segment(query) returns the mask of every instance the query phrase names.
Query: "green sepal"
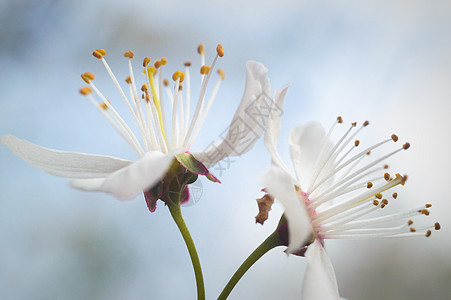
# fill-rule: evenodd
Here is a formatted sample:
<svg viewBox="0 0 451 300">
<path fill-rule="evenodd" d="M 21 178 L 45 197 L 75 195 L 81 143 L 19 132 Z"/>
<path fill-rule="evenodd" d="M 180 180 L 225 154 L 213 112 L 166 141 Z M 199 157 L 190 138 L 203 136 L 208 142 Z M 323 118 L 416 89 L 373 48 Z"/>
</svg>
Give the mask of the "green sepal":
<svg viewBox="0 0 451 300">
<path fill-rule="evenodd" d="M 191 154 L 189 153 L 180 153 L 175 156 L 178 162 L 188 170 L 193 173 L 199 175 L 205 175 L 209 174 L 209 172 L 207 168 Z"/>
</svg>

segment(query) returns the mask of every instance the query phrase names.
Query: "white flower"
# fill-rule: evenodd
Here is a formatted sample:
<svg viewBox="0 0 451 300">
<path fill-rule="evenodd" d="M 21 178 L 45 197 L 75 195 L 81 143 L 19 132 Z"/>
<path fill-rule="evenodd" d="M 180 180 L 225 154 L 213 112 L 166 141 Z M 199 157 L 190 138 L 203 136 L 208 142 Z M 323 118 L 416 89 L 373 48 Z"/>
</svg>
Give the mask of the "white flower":
<svg viewBox="0 0 451 300">
<path fill-rule="evenodd" d="M 335 145 L 330 138 L 335 126 L 342 123 L 340 116 L 327 134 L 319 123 L 312 123 L 295 128 L 290 132 L 289 145 L 296 176 L 292 176 L 276 150 L 276 145 L 280 129 L 280 117 L 276 114 L 271 118 L 265 137 L 265 144 L 272 158 L 271 170 L 262 178 L 267 192 L 283 204 L 288 227 L 288 253 L 304 255 L 309 260 L 303 285 L 303 299 L 340 299 L 333 267 L 323 247 L 325 239 L 353 239 L 416 236 L 430 236 L 432 228 L 440 229 L 440 224 L 436 222 L 433 226 L 413 227 L 413 216 L 429 215 L 429 204 L 404 212 L 389 212 L 390 208 L 386 208 L 390 201 L 396 201 L 399 195 L 391 189 L 406 183 L 406 176 L 391 175 L 387 172 L 388 166 L 381 164 L 384 160 L 410 146 L 408 142 L 393 151 L 371 161 L 370 151 L 377 152 L 382 145 L 399 140 L 396 135 L 361 151 L 356 150 L 361 142 L 354 137 L 370 123 L 365 121 L 359 128 L 354 122 Z M 285 91 L 281 90 L 282 97 L 274 99 L 283 102 Z M 380 216 L 368 216 L 379 212 Z"/>
<path fill-rule="evenodd" d="M 208 98 L 206 97 L 207 85 L 212 75 L 214 66 L 218 58 L 224 55 L 221 44 L 216 49 L 217 54 L 210 66 L 205 65 L 205 52 L 202 44 L 198 49 L 201 58 L 200 79 L 200 93 L 195 103 L 195 108 L 191 112 L 191 102 L 190 87 L 191 83 L 189 62 L 185 63 L 185 72 L 178 71 L 173 74 L 174 86 L 172 90 L 169 86 L 169 81 L 163 78 L 163 69 L 168 59 L 163 58 L 150 65 L 150 57 L 143 60 L 143 77 L 145 84 L 141 86 L 142 95 L 139 95 L 132 67 L 133 51 L 127 51 L 124 55 L 127 59 L 130 76 L 126 78 L 128 93 L 124 91 L 104 58 L 106 52 L 100 48 L 92 54 L 102 61 L 108 73 L 136 123 L 139 135 L 135 134 L 113 106 L 93 83 L 94 75 L 90 72 L 82 74 L 82 79 L 90 85 L 80 90 L 111 124 L 130 146 L 139 154 L 140 158 L 134 162 L 109 156 L 59 151 L 41 147 L 11 135 L 6 135 L 1 138 L 1 143 L 5 145 L 15 154 L 32 165 L 53 175 L 71 178 L 71 186 L 86 191 L 100 191 L 109 193 L 120 199 L 129 199 L 152 187 L 164 176 L 174 157 L 182 153 L 189 153 L 190 147 L 204 122 L 216 95 L 221 82 L 225 76 L 223 70 L 218 70 L 218 80 Z M 245 123 L 238 136 L 229 133 L 223 141 L 203 151 L 193 154 L 203 165 L 205 170 L 227 156 L 237 155 L 232 148 L 239 145 L 241 141 L 249 139 L 249 135 L 261 135 L 265 129 L 254 118 L 247 114 L 246 110 L 258 111 L 260 107 L 257 99 L 263 94 L 269 95 L 271 89 L 266 68 L 259 62 L 249 61 L 246 65 L 246 84 L 243 98 L 232 120 L 232 125 L 238 119 Z M 250 149 L 257 140 L 258 136 L 243 149 L 238 154 L 242 154 Z M 207 171 L 200 175 L 208 175 L 211 180 L 215 178 Z"/>
</svg>

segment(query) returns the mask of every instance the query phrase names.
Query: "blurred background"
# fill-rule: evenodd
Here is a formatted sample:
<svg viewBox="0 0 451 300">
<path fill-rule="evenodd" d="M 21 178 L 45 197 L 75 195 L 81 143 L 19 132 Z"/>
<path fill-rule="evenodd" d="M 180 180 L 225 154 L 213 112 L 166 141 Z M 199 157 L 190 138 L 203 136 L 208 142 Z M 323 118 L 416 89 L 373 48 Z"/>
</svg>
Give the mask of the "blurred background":
<svg viewBox="0 0 451 300">
<path fill-rule="evenodd" d="M 217 139 L 227 127 L 244 89 L 245 62 L 250 59 L 261 61 L 268 67 L 273 88 L 280 88 L 291 82 L 286 101 L 279 147 L 282 157 L 290 164 L 287 141 L 290 128 L 315 119 L 327 127 L 341 114 L 346 122 L 370 120 L 371 124 L 361 139 L 372 145 L 396 131 L 402 141 L 410 141 L 413 147 L 388 161 L 395 170 L 409 174 L 408 184 L 402 189 L 396 209 L 407 209 L 429 202 L 434 204 L 428 222 L 440 221 L 443 229 L 428 238 L 327 241 L 326 248 L 334 265 L 341 295 L 349 299 L 449 299 L 451 294 L 451 241 L 448 230 L 451 225 L 448 174 L 450 169 L 451 59 L 451 3 L 447 1 L 290 1 L 210 1 L 202 0 L 184 1 L 28 0 L 0 0 L 0 135 L 10 133 L 47 147 L 65 150 L 113 155 L 121 158 L 137 159 L 132 150 L 77 90 L 84 85 L 79 75 L 87 70 L 96 74 L 97 85 L 113 100 L 120 100 L 101 63 L 90 55 L 94 49 L 103 48 L 108 52 L 107 59 L 119 79 L 126 77 L 127 65 L 122 53 L 127 50 L 135 51 L 137 68 L 144 56 L 169 58 L 169 71 L 178 70 L 187 59 L 199 64 L 196 47 L 204 42 L 208 61 L 212 60 L 217 42 L 223 44 L 226 55 L 219 62 L 227 77 L 193 149 L 201 149 Z M 0 146 L 0 299 L 195 299 L 195 283 L 189 258 L 181 237 L 162 202 L 154 214 L 149 214 L 142 196 L 130 202 L 121 202 L 108 195 L 82 192 L 70 188 L 66 179 L 51 176 L 26 164 Z M 275 204 L 265 225 L 254 224 L 258 210 L 255 199 L 262 196 L 258 179 L 269 167 L 269 157 L 260 140 L 250 153 L 235 159 L 222 170 L 212 170 L 223 182 L 219 185 L 203 180 L 201 200 L 183 211 L 202 260 L 208 299 L 215 299 L 243 259 L 275 228 L 282 212 L 281 205 Z M 303 258 L 287 257 L 280 247 L 265 255 L 245 276 L 232 293 L 230 299 L 299 299 L 306 262 Z"/>
</svg>

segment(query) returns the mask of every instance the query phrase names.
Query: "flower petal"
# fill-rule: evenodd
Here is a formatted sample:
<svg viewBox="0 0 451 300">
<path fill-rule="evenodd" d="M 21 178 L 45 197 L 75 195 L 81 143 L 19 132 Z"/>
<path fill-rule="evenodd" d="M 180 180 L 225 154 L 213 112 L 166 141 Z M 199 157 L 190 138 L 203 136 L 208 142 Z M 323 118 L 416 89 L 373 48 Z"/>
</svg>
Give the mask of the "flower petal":
<svg viewBox="0 0 451 300">
<path fill-rule="evenodd" d="M 0 141 L 9 148 L 11 152 L 30 164 L 51 174 L 57 176 L 72 178 L 87 178 L 104 177 L 131 164 L 130 161 L 109 156 L 70 152 L 59 151 L 42 147 L 11 135 L 4 135 Z"/>
<path fill-rule="evenodd" d="M 335 300 L 340 299 L 339 296 L 338 288 L 334 270 L 330 260 L 319 240 L 317 239 L 309 246 L 305 256 L 308 261 L 308 266 L 304 277 L 302 295 L 302 299 L 307 300 L 314 300 L 318 299 L 331 300 Z"/>
<path fill-rule="evenodd" d="M 239 156 L 249 151 L 257 141 L 267 127 L 268 119 L 268 109 L 271 104 L 271 100 L 270 93 L 271 89 L 269 79 L 267 75 L 268 69 L 261 63 L 249 60 L 246 64 L 246 84 L 244 93 L 240 104 L 233 118 L 226 136 L 224 140 L 211 145 L 202 151 L 192 154 L 208 168 L 214 165 L 221 160 L 230 156 Z"/>
<path fill-rule="evenodd" d="M 112 174 L 105 178 L 83 179 L 75 179 L 71 181 L 71 185 L 76 188 L 87 191 L 99 191 L 109 193 L 122 200 L 130 199 L 153 186 L 164 176 L 174 157 L 174 153 L 164 154 L 158 151 L 149 151 L 142 158 L 128 166 Z"/>
<path fill-rule="evenodd" d="M 266 191 L 272 196 L 282 203 L 285 209 L 285 215 L 288 224 L 289 242 L 287 253 L 293 253 L 300 249 L 310 237 L 312 230 L 309 216 L 308 215 L 303 202 L 297 197 L 295 189 L 295 184 L 290 174 L 286 172 L 279 167 L 273 164 L 268 172 L 262 177 L 262 181 L 265 186 Z"/>
<path fill-rule="evenodd" d="M 310 185 L 314 175 L 317 162 L 320 154 L 324 157 L 332 148 L 332 142 L 327 138 L 324 130 L 321 124 L 316 122 L 311 123 L 293 128 L 290 134 L 289 142 L 290 146 L 290 151 L 292 159 L 301 189 L 306 192 L 306 190 Z M 324 145 L 326 145 L 324 151 L 320 153 Z M 328 170 L 323 170 L 323 172 L 328 172 Z M 330 163 L 329 166 L 333 166 Z"/>
<path fill-rule="evenodd" d="M 277 143 L 280 132 L 281 126 L 281 117 L 286 93 L 289 86 L 287 86 L 281 90 L 275 90 L 274 96 L 274 100 L 272 104 L 271 113 L 268 122 L 268 126 L 265 133 L 264 138 L 264 144 L 268 151 L 272 159 L 272 162 L 288 172 L 288 169 L 283 161 L 280 156 L 277 150 Z"/>
</svg>

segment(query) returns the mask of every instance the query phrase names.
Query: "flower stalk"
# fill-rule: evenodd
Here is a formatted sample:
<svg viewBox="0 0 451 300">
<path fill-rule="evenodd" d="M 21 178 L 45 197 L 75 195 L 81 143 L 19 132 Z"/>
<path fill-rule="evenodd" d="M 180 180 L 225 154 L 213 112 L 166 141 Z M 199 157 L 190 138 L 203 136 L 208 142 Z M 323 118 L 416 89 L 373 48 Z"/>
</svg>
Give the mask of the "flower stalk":
<svg viewBox="0 0 451 300">
<path fill-rule="evenodd" d="M 183 238 L 189 253 L 195 275 L 197 290 L 197 300 L 205 300 L 205 289 L 202 270 L 200 262 L 196 248 L 194 242 L 187 226 L 182 215 L 180 205 L 171 201 L 168 201 L 167 204 L 172 217 L 178 228 Z"/>
<path fill-rule="evenodd" d="M 227 298 L 235 286 L 238 282 L 244 275 L 254 264 L 256 262 L 265 254 L 272 249 L 279 246 L 283 246 L 284 244 L 279 237 L 277 228 L 273 233 L 256 248 L 241 265 L 234 274 L 225 287 L 219 296 L 217 300 L 223 300 Z"/>
</svg>

